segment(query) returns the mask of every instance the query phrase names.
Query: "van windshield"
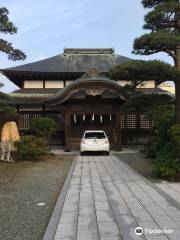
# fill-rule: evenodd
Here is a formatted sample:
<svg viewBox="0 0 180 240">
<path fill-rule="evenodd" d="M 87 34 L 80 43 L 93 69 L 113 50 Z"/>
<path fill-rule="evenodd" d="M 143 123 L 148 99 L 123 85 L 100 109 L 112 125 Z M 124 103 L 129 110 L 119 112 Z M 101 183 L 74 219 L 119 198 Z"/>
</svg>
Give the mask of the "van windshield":
<svg viewBox="0 0 180 240">
<path fill-rule="evenodd" d="M 106 138 L 105 134 L 102 132 L 88 132 L 86 133 L 85 134 L 85 139 L 102 139 Z"/>
</svg>

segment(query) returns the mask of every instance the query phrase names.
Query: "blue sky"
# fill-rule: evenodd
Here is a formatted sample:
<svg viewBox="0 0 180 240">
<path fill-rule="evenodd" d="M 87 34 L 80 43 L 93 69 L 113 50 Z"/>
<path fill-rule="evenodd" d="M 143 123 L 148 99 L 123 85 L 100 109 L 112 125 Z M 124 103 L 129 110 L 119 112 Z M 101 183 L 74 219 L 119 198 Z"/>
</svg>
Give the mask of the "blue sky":
<svg viewBox="0 0 180 240">
<path fill-rule="evenodd" d="M 10 13 L 9 18 L 18 28 L 18 34 L 12 35 L 2 35 L 1 37 L 13 43 L 14 47 L 22 49 L 27 55 L 27 59 L 24 61 L 19 61 L 13 62 L 8 60 L 6 55 L 0 53 L 0 68 L 4 68 L 23 64 L 44 59 L 63 52 L 63 47 L 104 47 L 114 47 L 117 53 L 135 59 L 160 59 L 172 63 L 172 59 L 165 54 L 157 54 L 149 57 L 133 55 L 131 52 L 134 38 L 138 37 L 146 32 L 142 29 L 144 14 L 146 13 L 141 4 L 141 0 L 110 0 L 50 0 L 0 0 L 0 6 L 9 8 Z M 0 81 L 4 83 L 3 91 L 10 92 L 18 88 L 4 77 L 0 74 Z"/>
</svg>

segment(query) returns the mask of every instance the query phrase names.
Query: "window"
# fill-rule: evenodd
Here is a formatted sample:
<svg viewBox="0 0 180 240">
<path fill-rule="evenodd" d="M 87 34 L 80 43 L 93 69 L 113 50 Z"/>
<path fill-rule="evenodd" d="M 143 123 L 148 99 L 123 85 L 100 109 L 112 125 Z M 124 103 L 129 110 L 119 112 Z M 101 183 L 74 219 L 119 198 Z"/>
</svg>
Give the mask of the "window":
<svg viewBox="0 0 180 240">
<path fill-rule="evenodd" d="M 106 137 L 104 133 L 105 132 L 88 132 L 86 133 L 85 134 L 85 139 L 104 139 Z"/>
</svg>

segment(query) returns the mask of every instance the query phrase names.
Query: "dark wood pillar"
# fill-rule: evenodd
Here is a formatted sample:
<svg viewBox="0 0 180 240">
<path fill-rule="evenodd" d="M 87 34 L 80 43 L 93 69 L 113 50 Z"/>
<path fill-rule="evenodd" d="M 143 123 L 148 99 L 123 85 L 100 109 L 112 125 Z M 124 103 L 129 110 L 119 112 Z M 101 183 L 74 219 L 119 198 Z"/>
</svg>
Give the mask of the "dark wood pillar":
<svg viewBox="0 0 180 240">
<path fill-rule="evenodd" d="M 138 144 L 139 137 L 141 136 L 141 131 L 140 133 L 141 127 L 141 113 L 135 113 L 136 115 L 136 134 L 135 132 L 136 140 L 136 144 Z"/>
<path fill-rule="evenodd" d="M 21 106 L 17 105 L 16 110 L 17 116 L 16 117 L 16 121 L 18 129 L 19 129 L 20 123 L 19 125 L 20 121 L 20 118 L 19 113 L 20 115 L 19 111 L 20 107 Z"/>
<path fill-rule="evenodd" d="M 65 151 L 68 152 L 70 151 L 70 112 L 67 110 L 65 110 Z"/>
<path fill-rule="evenodd" d="M 117 151 L 121 151 L 122 149 L 121 133 L 121 114 L 118 112 L 116 116 L 116 132 L 117 136 L 116 149 Z"/>
</svg>

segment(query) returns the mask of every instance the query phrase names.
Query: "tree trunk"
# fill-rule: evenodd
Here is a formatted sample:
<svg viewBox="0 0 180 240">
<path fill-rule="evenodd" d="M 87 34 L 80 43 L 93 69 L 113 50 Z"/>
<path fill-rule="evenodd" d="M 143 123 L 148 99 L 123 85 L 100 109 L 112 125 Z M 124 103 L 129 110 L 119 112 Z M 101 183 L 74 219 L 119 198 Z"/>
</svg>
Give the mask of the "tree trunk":
<svg viewBox="0 0 180 240">
<path fill-rule="evenodd" d="M 176 96 L 175 105 L 176 121 L 176 124 L 180 124 L 180 79 L 178 79 L 175 83 L 175 92 Z M 176 59 L 175 64 L 177 69 L 180 71 L 180 46 L 178 49 L 177 47 L 176 54 Z"/>
</svg>

